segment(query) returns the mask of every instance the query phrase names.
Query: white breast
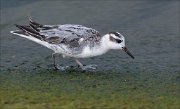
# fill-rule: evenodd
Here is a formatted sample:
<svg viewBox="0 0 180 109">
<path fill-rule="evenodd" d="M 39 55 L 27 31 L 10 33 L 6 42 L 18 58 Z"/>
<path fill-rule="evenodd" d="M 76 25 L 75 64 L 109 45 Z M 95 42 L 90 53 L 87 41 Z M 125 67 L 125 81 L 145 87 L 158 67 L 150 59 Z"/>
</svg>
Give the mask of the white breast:
<svg viewBox="0 0 180 109">
<path fill-rule="evenodd" d="M 83 47 L 85 48 L 81 51 L 83 52 L 76 57 L 81 58 L 85 58 L 92 57 L 104 54 L 105 53 L 109 50 L 108 49 L 104 49 L 100 47 L 98 47 L 90 48 L 89 46 L 85 46 L 87 47 Z"/>
</svg>

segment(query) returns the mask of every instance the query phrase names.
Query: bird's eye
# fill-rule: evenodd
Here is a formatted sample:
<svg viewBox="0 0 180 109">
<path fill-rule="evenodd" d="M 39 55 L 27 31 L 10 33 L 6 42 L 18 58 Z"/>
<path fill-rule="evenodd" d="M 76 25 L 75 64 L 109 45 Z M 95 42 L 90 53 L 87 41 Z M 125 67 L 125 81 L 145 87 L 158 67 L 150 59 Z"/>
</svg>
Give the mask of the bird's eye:
<svg viewBox="0 0 180 109">
<path fill-rule="evenodd" d="M 118 43 L 121 43 L 122 41 L 123 40 L 116 39 L 117 44 Z"/>
<path fill-rule="evenodd" d="M 114 37 L 110 36 L 110 40 L 113 42 L 120 43 L 124 40 L 116 39 Z"/>
</svg>

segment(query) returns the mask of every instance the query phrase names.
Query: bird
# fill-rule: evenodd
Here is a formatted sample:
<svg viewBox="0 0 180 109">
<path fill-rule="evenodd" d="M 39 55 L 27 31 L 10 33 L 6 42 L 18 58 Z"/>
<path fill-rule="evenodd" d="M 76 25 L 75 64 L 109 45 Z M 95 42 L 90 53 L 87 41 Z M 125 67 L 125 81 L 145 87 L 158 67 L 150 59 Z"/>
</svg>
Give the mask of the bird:
<svg viewBox="0 0 180 109">
<path fill-rule="evenodd" d="M 19 30 L 10 31 L 10 33 L 23 37 L 42 45 L 52 50 L 53 51 L 52 55 L 53 59 L 53 65 L 56 70 L 63 70 L 66 68 L 56 63 L 56 54 L 61 55 L 62 55 L 63 58 L 68 57 L 73 58 L 78 65 L 82 70 L 92 69 L 96 69 L 97 65 L 84 65 L 78 60 L 81 58 L 88 58 L 97 56 L 105 54 L 107 52 L 112 49 L 117 50 L 121 50 L 125 52 L 133 59 L 134 59 L 134 57 L 129 51 L 125 45 L 125 39 L 123 35 L 121 33 L 117 32 L 109 32 L 105 35 L 101 35 L 97 30 L 82 25 L 74 24 L 70 24 L 50 25 L 46 25 L 39 23 L 35 21 L 30 17 L 29 16 L 29 21 L 28 25 L 23 25 L 15 24 L 15 25 L 18 29 Z"/>
</svg>

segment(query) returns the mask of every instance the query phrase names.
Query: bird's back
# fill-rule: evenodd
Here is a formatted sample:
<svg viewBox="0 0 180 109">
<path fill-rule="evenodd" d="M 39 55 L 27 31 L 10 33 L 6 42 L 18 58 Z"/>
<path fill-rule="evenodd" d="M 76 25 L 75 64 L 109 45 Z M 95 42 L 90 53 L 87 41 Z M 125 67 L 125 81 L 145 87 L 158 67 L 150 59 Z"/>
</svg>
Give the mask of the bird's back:
<svg viewBox="0 0 180 109">
<path fill-rule="evenodd" d="M 85 46 L 89 46 L 92 47 L 100 41 L 101 37 L 100 33 L 94 29 L 90 28 L 80 25 L 69 24 L 59 25 L 43 25 L 33 21 L 30 18 L 30 22 L 28 26 L 16 25 L 20 30 L 12 31 L 12 33 L 17 35 L 22 36 L 36 42 L 41 44 L 55 51 L 56 52 L 58 52 L 71 55 L 80 54 Z"/>
<path fill-rule="evenodd" d="M 94 29 L 86 27 L 81 25 L 71 24 L 66 24 L 62 25 L 56 25 L 51 27 L 53 28 L 44 29 L 40 30 L 39 34 L 40 33 L 42 35 L 46 36 L 48 38 L 56 36 L 61 38 L 65 38 L 69 40 L 72 40 L 78 38 L 78 39 L 83 38 L 85 39 L 92 38 L 100 37 L 101 36 L 99 32 Z"/>
</svg>

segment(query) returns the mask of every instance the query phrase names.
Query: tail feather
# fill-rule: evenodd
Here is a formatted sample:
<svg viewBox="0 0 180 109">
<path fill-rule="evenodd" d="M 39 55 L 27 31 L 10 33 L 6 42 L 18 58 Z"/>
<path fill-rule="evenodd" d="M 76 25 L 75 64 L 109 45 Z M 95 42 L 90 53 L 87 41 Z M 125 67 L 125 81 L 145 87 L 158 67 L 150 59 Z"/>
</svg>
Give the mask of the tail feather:
<svg viewBox="0 0 180 109">
<path fill-rule="evenodd" d="M 34 21 L 33 21 L 31 17 L 29 17 L 29 26 L 33 29 L 38 32 L 41 30 L 39 29 L 44 27 L 45 26 L 36 22 Z"/>
<path fill-rule="evenodd" d="M 16 27 L 20 29 L 19 30 L 11 31 L 10 32 L 10 33 L 26 38 L 33 41 L 46 47 L 50 49 L 52 49 L 51 45 L 47 42 L 46 41 L 46 36 L 41 34 L 40 31 L 41 30 L 45 27 L 45 26 L 36 22 L 34 22 L 30 17 L 29 20 L 29 25 L 21 25 L 15 24 Z"/>
<path fill-rule="evenodd" d="M 33 29 L 38 32 L 41 30 L 46 30 L 51 29 L 56 27 L 48 25 L 43 25 L 32 20 L 33 19 L 29 17 L 29 26 Z"/>
<path fill-rule="evenodd" d="M 24 26 L 15 24 L 15 26 L 19 28 L 19 29 L 23 31 L 29 35 L 33 36 L 41 40 L 44 40 L 45 38 L 45 36 L 40 34 L 36 31 L 28 26 Z"/>
<path fill-rule="evenodd" d="M 29 22 L 30 27 L 37 32 L 41 31 L 40 30 L 32 24 L 30 23 Z"/>
<path fill-rule="evenodd" d="M 29 17 L 29 24 L 33 25 L 35 28 L 39 28 L 37 27 L 42 28 L 45 27 L 43 25 L 36 22 L 32 20 L 33 19 Z"/>
<path fill-rule="evenodd" d="M 34 21 L 33 21 L 31 17 L 29 17 L 29 26 L 33 29 L 38 32 L 41 30 L 47 30 L 55 28 L 57 28 L 57 26 L 53 25 L 55 26 L 49 25 L 45 25 L 38 23 Z"/>
<path fill-rule="evenodd" d="M 10 31 L 10 33 L 23 37 L 28 39 L 32 41 L 42 45 L 48 48 L 53 50 L 50 44 L 47 42 L 43 40 L 40 40 L 39 37 L 36 37 L 31 35 L 26 32 L 25 32 L 22 30 L 16 30 L 14 31 Z"/>
</svg>

